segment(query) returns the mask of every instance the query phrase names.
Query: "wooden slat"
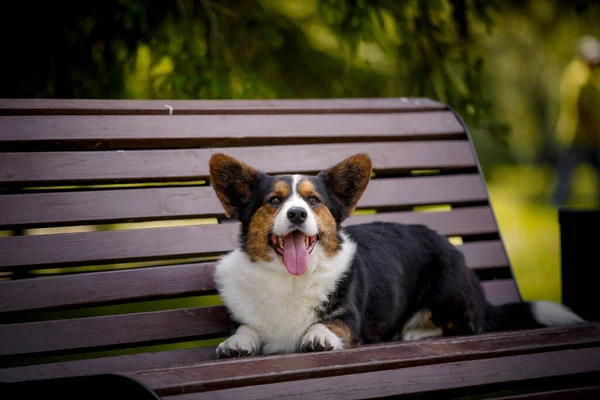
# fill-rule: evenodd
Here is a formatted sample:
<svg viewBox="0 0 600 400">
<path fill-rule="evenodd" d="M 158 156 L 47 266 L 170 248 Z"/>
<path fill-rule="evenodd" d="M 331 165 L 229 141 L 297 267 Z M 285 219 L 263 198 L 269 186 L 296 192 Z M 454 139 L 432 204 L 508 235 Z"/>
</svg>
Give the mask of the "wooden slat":
<svg viewBox="0 0 600 400">
<path fill-rule="evenodd" d="M 224 216 L 223 208 L 212 187 L 172 187 L 164 188 L 133 189 L 52 193 L 36 193 L 0 196 L 0 228 L 61 225 L 126 221 L 130 222 L 157 219 L 190 218 Z M 476 173 L 467 175 L 376 179 L 371 181 L 366 191 L 358 204 L 358 208 L 397 209 L 426 204 L 471 204 L 488 201 L 483 180 Z"/>
<path fill-rule="evenodd" d="M 117 149 L 226 146 L 247 145 L 263 145 L 368 141 L 384 141 L 393 138 L 403 140 L 421 138 L 429 139 L 444 138 L 452 139 L 463 136 L 465 130 L 452 112 L 447 111 L 378 114 L 366 114 L 272 115 L 267 118 L 263 115 L 218 115 L 174 116 L 167 118 L 160 116 L 0 116 L 0 146 L 11 151 L 33 148 L 43 151 L 65 149 L 71 147 L 81 149 Z"/>
<path fill-rule="evenodd" d="M 483 282 L 484 292 L 489 302 L 496 305 L 514 302 L 522 301 L 517 284 L 513 279 L 503 279 L 501 280 L 495 280 Z"/>
<path fill-rule="evenodd" d="M 97 349 L 105 349 L 132 345 L 155 344 L 179 340 L 189 340 L 226 335 L 229 331 L 228 314 L 223 306 L 217 306 L 142 313 L 94 317 L 38 322 L 8 324 L 0 325 L 0 356 L 8 356 L 65 351 L 70 352 Z"/>
<path fill-rule="evenodd" d="M 208 178 L 209 160 L 213 153 L 222 151 L 256 168 L 269 173 L 314 173 L 329 168 L 345 158 L 360 152 L 367 152 L 372 159 L 374 169 L 377 173 L 406 172 L 411 170 L 428 169 L 457 170 L 476 166 L 475 156 L 468 141 L 451 141 L 363 143 L 257 147 L 216 149 L 158 150 L 81 152 L 19 153 L 0 153 L 0 182 L 13 183 L 44 183 L 53 182 L 70 183 L 188 181 Z"/>
<path fill-rule="evenodd" d="M 263 356 L 241 359 L 202 363 L 207 360 L 215 360 L 214 347 L 150 353 L 82 360 L 0 369 L 0 380 L 9 382 L 77 376 L 112 372 L 133 371 L 127 375 L 144 375 L 154 381 L 155 386 L 167 391 L 174 377 L 181 371 L 182 382 L 199 390 L 207 390 L 224 384 L 233 386 L 259 383 L 267 379 L 266 373 L 256 378 L 254 370 L 269 372 L 274 382 L 293 379 L 295 373 L 297 377 L 315 374 L 327 376 L 404 367 L 417 363 L 432 364 L 444 361 L 506 355 L 521 352 L 541 351 L 559 347 L 580 346 L 598 343 L 600 324 L 587 324 L 579 326 L 552 328 L 510 332 L 504 332 L 457 338 L 442 338 L 429 340 L 425 346 L 420 342 L 391 343 L 365 346 L 340 352 L 309 354 Z M 174 368 L 165 371 L 160 381 L 153 376 L 140 371 L 148 371 L 157 368 Z M 192 380 L 185 371 L 188 368 L 197 372 Z M 339 365 L 345 365 L 344 369 L 339 369 Z"/>
<path fill-rule="evenodd" d="M 464 254 L 466 263 L 471 269 L 479 270 L 502 267 L 510 265 L 505 249 L 501 241 L 491 240 L 492 241 L 474 242 L 465 243 L 457 247 Z"/>
<path fill-rule="evenodd" d="M 358 204 L 359 208 L 382 208 L 428 204 L 464 204 L 487 201 L 487 194 L 484 183 L 478 174 L 467 174 L 469 175 L 445 176 L 438 176 L 415 178 L 377 179 L 371 181 Z"/>
<path fill-rule="evenodd" d="M 86 306 L 93 306 L 110 303 L 158 299 L 167 297 L 199 295 L 216 292 L 213 279 L 214 263 L 209 263 L 180 265 L 122 270 L 18 280 L 0 282 L 0 313 L 63 307 Z M 466 243 L 459 248 L 463 253 L 470 268 L 476 269 L 492 267 L 507 266 L 508 262 L 505 255 L 500 241 Z"/>
<path fill-rule="evenodd" d="M 527 355 L 518 355 L 496 358 L 474 360 L 405 368 L 398 370 L 381 371 L 324 378 L 319 378 L 229 389 L 199 393 L 189 393 L 178 396 L 161 397 L 166 400 L 236 399 L 243 398 L 248 400 L 269 399 L 280 399 L 293 400 L 297 399 L 368 398 L 385 397 L 402 394 L 424 395 L 459 388 L 474 388 L 487 385 L 502 384 L 507 387 L 514 383 L 543 378 L 560 378 L 566 375 L 596 372 L 600 364 L 600 347 L 586 349 L 565 350 Z"/>
<path fill-rule="evenodd" d="M 446 109 L 445 105 L 436 101 L 424 98 L 366 98 L 364 99 L 294 99 L 272 100 L 127 100 L 63 99 L 0 99 L 0 115 L 170 115 L 168 105 L 172 107 L 172 115 L 199 114 L 265 114 L 306 113 L 310 114 L 329 113 L 378 112 L 395 112 L 441 110 Z"/>
<path fill-rule="evenodd" d="M 92 306 L 117 302 L 124 302 L 140 300 L 150 300 L 168 297 L 197 295 L 215 292 L 213 277 L 214 262 L 209 263 L 177 265 L 161 267 L 141 268 L 122 270 L 37 278 L 0 282 L 0 313 L 71 306 Z"/>
<path fill-rule="evenodd" d="M 170 257 L 190 257 L 227 251 L 235 248 L 238 238 L 238 223 L 225 223 L 227 224 L 132 230 L 88 232 L 82 233 L 7 237 L 0 239 L 0 269 L 17 266 L 46 267 L 61 265 L 104 263 L 145 259 L 154 259 Z M 492 211 L 489 207 L 482 206 L 457 209 L 449 212 L 416 212 L 384 213 L 373 215 L 355 216 L 348 219 L 345 225 L 376 221 L 415 223 L 426 224 L 443 235 L 452 236 L 463 236 L 489 234 L 497 232 L 497 228 Z"/>
<path fill-rule="evenodd" d="M 573 327 L 570 332 L 564 327 L 480 335 L 471 337 L 443 338 L 428 341 L 426 345 L 416 342 L 408 342 L 364 347 L 340 352 L 291 356 L 258 357 L 251 359 L 219 361 L 181 368 L 168 368 L 151 371 L 127 374 L 154 389 L 161 395 L 171 395 L 189 392 L 196 392 L 293 380 L 329 377 L 393 369 L 403 369 L 420 365 L 438 364 L 484 358 L 499 357 L 564 348 L 566 346 L 596 345 L 600 343 L 600 325 L 595 325 Z"/>
<path fill-rule="evenodd" d="M 206 347 L 190 349 L 136 354 L 128 355 L 104 357 L 99 358 L 60 362 L 0 369 L 0 382 L 17 382 L 29 380 L 61 378 L 66 377 L 89 375 L 146 369 L 172 367 L 216 359 L 215 347 Z"/>
<path fill-rule="evenodd" d="M 460 208 L 447 212 L 428 212 L 380 213 L 371 215 L 357 216 L 350 217 L 342 224 L 346 226 L 363 223 L 368 223 L 376 221 L 390 222 L 392 223 L 397 222 L 409 224 L 423 224 L 428 226 L 439 233 L 446 236 L 461 236 L 484 235 L 497 233 L 498 229 L 491 208 L 484 206 L 478 207 L 470 207 Z"/>
<path fill-rule="evenodd" d="M 0 325 L 0 336 L 3 340 L 0 344 L 0 356 L 52 352 L 63 350 L 115 347 L 130 344 L 145 344 L 176 340 L 190 339 L 227 334 L 228 328 L 228 318 L 224 306 L 192 308 L 170 311 L 164 311 L 62 320 Z M 484 282 L 484 289 L 490 301 L 495 304 L 501 302 L 496 298 L 499 285 L 491 292 L 487 291 L 491 282 Z M 506 287 L 514 284 L 512 280 L 500 281 Z M 510 298 L 502 293 L 500 299 L 505 300 Z M 519 301 L 518 297 L 508 301 Z"/>
<path fill-rule="evenodd" d="M 238 238 L 238 224 L 223 224 L 219 225 L 191 226 L 172 228 L 159 228 L 136 230 L 106 231 L 49 235 L 5 237 L 0 239 L 0 254 L 4 254 L 0 262 L 0 268 L 20 265 L 31 267 L 47 267 L 52 266 L 141 260 L 142 259 L 155 259 L 170 256 L 198 256 L 208 253 L 218 253 L 230 250 L 236 246 Z"/>
</svg>

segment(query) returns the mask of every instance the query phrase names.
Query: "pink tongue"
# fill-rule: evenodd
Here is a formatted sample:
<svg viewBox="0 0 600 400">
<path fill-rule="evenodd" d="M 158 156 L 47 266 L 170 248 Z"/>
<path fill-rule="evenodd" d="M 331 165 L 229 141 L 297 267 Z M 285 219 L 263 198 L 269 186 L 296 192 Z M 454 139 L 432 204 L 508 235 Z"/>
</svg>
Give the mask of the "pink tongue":
<svg viewBox="0 0 600 400">
<path fill-rule="evenodd" d="M 293 275 L 301 275 L 305 273 L 308 267 L 308 251 L 305 245 L 305 236 L 301 233 L 296 231 L 284 237 L 284 246 L 283 261 L 289 273 Z"/>
</svg>

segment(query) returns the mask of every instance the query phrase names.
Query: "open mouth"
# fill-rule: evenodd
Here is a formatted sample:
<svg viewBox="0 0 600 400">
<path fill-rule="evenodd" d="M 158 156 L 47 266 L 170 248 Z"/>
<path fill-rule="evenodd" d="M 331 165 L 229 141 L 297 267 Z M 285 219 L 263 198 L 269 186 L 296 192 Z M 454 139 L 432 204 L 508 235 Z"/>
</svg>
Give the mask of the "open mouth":
<svg viewBox="0 0 600 400">
<path fill-rule="evenodd" d="M 274 249 L 282 258 L 288 272 L 293 275 L 301 275 L 305 273 L 308 267 L 308 257 L 314 248 L 318 240 L 318 235 L 306 236 L 301 232 L 297 230 L 285 236 L 280 236 L 273 234 L 269 234 L 269 242 Z"/>
</svg>

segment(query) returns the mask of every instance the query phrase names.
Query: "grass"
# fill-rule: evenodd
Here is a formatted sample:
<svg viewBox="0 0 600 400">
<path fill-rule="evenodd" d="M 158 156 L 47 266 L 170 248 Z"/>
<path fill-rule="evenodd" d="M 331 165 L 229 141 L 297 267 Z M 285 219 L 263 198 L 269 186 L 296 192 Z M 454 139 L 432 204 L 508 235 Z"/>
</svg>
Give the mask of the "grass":
<svg viewBox="0 0 600 400">
<path fill-rule="evenodd" d="M 492 203 L 518 285 L 525 300 L 548 300 L 561 302 L 560 234 L 557 210 L 549 201 L 554 180 L 553 170 L 549 168 L 522 166 L 506 166 L 495 169 L 489 180 L 488 187 Z M 580 167 L 574 175 L 572 196 L 568 205 L 573 207 L 588 208 L 597 206 L 593 171 L 586 167 Z"/>
</svg>

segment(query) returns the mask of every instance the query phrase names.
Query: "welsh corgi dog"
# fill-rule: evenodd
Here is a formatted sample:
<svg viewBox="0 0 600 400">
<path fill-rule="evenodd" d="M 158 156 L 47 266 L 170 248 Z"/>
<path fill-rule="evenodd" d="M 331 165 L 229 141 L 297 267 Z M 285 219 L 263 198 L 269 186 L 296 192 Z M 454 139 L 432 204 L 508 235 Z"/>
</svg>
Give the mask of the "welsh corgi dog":
<svg viewBox="0 0 600 400">
<path fill-rule="evenodd" d="M 487 301 L 477 275 L 465 265 L 463 254 L 444 237 L 426 226 L 379 222 L 343 227 L 342 223 L 353 211 L 370 181 L 372 164 L 368 154 L 357 154 L 314 176 L 300 175 L 268 175 L 226 154 L 218 153 L 210 158 L 210 182 L 227 215 L 241 221 L 238 247 L 221 258 L 213 272 L 216 286 L 231 317 L 233 332 L 216 350 L 218 358 L 224 358 L 266 354 L 341 350 L 360 345 L 396 340 L 411 340 L 440 335 L 466 335 L 494 331 L 574 324 L 586 322 L 566 307 L 549 301 L 521 302 L 494 306 Z M 411 334 L 409 328 L 426 326 L 434 328 Z"/>
</svg>

